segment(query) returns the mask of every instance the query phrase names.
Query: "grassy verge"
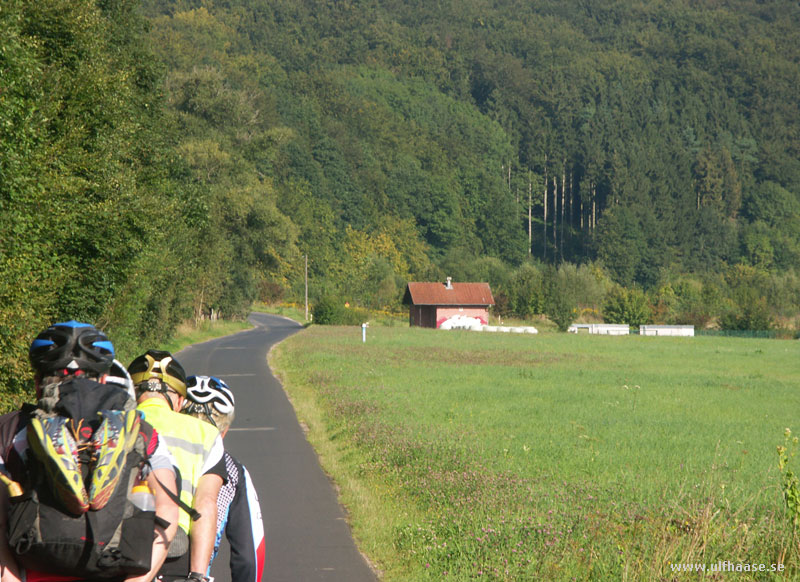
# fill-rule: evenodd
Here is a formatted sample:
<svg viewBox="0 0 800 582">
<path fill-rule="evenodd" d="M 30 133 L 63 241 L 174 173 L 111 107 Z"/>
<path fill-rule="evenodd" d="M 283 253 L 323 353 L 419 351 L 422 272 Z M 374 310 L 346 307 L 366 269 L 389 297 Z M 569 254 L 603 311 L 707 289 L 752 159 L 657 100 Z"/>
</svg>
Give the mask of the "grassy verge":
<svg viewBox="0 0 800 582">
<path fill-rule="evenodd" d="M 533 337 L 381 327 L 371 328 L 366 344 L 352 328 L 314 327 L 280 344 L 271 356 L 326 468 L 339 485 L 361 547 L 377 563 L 384 580 L 574 580 L 793 579 L 799 574 L 797 543 L 783 503 L 776 445 L 783 444 L 784 428 L 792 426 L 800 400 L 795 342 L 722 338 L 680 338 L 610 337 L 552 334 Z M 730 562 L 733 570 L 716 576 L 676 571 L 686 563 L 708 567 Z M 784 573 L 752 572 L 751 564 L 781 567 Z"/>
<path fill-rule="evenodd" d="M 302 325 L 306 325 L 305 309 L 303 305 L 291 304 L 277 304 L 255 303 L 251 311 L 253 311 L 278 315 L 294 320 Z"/>
<path fill-rule="evenodd" d="M 218 320 L 216 321 L 202 321 L 198 327 L 191 323 L 186 323 L 179 326 L 173 338 L 159 348 L 174 353 L 192 344 L 199 343 L 252 328 L 252 325 L 246 321 L 236 321 Z"/>
<path fill-rule="evenodd" d="M 310 325 L 313 321 L 306 321 L 305 314 L 305 308 L 303 305 L 291 304 L 272 304 L 256 303 L 253 308 L 254 311 L 279 315 L 290 318 L 299 323 L 305 325 Z M 356 310 L 363 314 L 363 318 L 372 326 L 376 325 L 394 327 L 408 326 L 408 313 L 401 314 L 381 311 L 372 311 L 359 308 Z M 309 312 L 309 319 L 313 319 L 313 313 Z"/>
</svg>

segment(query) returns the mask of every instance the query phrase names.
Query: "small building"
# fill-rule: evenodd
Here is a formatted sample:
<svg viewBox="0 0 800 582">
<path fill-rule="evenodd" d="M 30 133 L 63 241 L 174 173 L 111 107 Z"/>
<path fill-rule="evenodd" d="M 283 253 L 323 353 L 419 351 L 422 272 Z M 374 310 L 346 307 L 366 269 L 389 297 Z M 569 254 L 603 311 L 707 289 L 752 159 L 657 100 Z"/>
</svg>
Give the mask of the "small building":
<svg viewBox="0 0 800 582">
<path fill-rule="evenodd" d="M 630 331 L 629 325 L 622 324 L 592 323 L 594 324 L 574 324 L 569 327 L 568 332 L 573 333 L 584 333 L 606 335 L 628 335 Z"/>
<path fill-rule="evenodd" d="M 411 326 L 438 328 L 450 320 L 462 320 L 467 319 L 476 320 L 486 326 L 489 322 L 489 307 L 495 303 L 488 283 L 454 283 L 448 276 L 446 282 L 408 282 L 402 303 L 409 306 L 409 322 Z"/>
<path fill-rule="evenodd" d="M 651 336 L 678 336 L 693 337 L 695 334 L 694 325 L 639 325 L 639 331 L 640 335 Z"/>
</svg>

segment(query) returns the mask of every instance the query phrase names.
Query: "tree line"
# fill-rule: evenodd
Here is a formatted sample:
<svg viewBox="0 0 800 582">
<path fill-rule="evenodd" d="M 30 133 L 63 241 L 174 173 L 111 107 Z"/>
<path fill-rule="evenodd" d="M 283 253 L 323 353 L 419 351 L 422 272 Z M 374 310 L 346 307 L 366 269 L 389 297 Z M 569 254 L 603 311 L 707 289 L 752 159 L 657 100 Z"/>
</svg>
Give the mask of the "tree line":
<svg viewBox="0 0 800 582">
<path fill-rule="evenodd" d="M 4 0 L 0 16 L 0 222 L 0 383 L 22 393 L 25 343 L 47 323 L 70 316 L 105 326 L 124 351 L 168 337 L 179 321 L 214 313 L 241 315 L 254 299 L 299 299 L 303 291 L 303 256 L 308 256 L 312 301 L 335 297 L 366 307 L 397 307 L 408 280 L 488 280 L 501 301 L 498 311 L 522 317 L 541 312 L 615 311 L 605 297 L 618 295 L 635 305 L 641 295 L 654 319 L 724 325 L 789 325 L 798 312 L 800 245 L 800 113 L 795 89 L 800 85 L 800 8 L 789 0 L 761 3 L 754 0 L 590 3 L 572 1 L 442 2 L 254 0 Z M 572 272 L 581 274 L 582 288 L 571 291 Z"/>
</svg>

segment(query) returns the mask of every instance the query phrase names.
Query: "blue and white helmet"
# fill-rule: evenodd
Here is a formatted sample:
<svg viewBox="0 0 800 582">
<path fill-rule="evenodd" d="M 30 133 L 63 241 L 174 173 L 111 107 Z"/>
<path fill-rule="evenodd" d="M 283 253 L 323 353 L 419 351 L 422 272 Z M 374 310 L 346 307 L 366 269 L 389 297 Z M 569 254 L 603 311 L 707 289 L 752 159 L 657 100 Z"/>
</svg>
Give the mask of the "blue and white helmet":
<svg viewBox="0 0 800 582">
<path fill-rule="evenodd" d="M 187 393 L 184 411 L 190 408 L 194 410 L 208 411 L 208 408 L 213 407 L 219 415 L 228 415 L 234 412 L 235 406 L 235 399 L 233 393 L 227 383 L 217 377 L 196 375 L 187 378 Z"/>
</svg>

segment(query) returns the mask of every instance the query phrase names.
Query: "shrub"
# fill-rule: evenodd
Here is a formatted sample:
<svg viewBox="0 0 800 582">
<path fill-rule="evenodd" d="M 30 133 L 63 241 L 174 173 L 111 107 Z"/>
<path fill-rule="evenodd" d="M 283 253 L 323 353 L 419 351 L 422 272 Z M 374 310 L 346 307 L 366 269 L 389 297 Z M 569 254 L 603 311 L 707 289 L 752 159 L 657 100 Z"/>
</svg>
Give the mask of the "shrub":
<svg viewBox="0 0 800 582">
<path fill-rule="evenodd" d="M 549 319 L 554 322 L 560 331 L 566 332 L 577 316 L 577 309 L 571 300 L 564 294 L 556 292 L 552 294 L 548 297 L 546 314 Z"/>
<path fill-rule="evenodd" d="M 518 317 L 523 318 L 542 313 L 544 309 L 544 278 L 541 270 L 532 264 L 524 263 L 511 277 L 508 284 L 508 290 L 509 310 Z"/>
<path fill-rule="evenodd" d="M 774 324 L 767 301 L 764 297 L 750 297 L 750 298 L 742 300 L 740 304 L 732 308 L 720 317 L 720 327 L 724 330 L 769 330 L 773 328 Z"/>
<path fill-rule="evenodd" d="M 649 323 L 652 318 L 652 311 L 644 292 L 637 288 L 629 289 L 618 287 L 608 293 L 603 306 L 603 313 L 604 321 L 608 323 L 626 324 L 635 327 Z"/>
<path fill-rule="evenodd" d="M 545 301 L 545 312 L 548 318 L 555 323 L 560 331 L 567 331 L 569 327 L 577 317 L 577 308 L 576 289 L 574 285 L 574 274 L 575 268 L 567 269 L 563 267 L 556 270 L 548 269 L 547 293 Z"/>
<path fill-rule="evenodd" d="M 329 296 L 324 296 L 313 305 L 312 312 L 313 317 L 312 321 L 316 324 L 323 325 L 335 325 L 339 318 L 338 311 L 340 310 L 339 301 Z"/>
<path fill-rule="evenodd" d="M 321 297 L 314 305 L 312 310 L 313 318 L 313 323 L 321 325 L 359 325 L 369 319 L 369 314 L 367 310 L 359 308 L 352 308 L 345 305 L 345 301 L 329 295 Z"/>
<path fill-rule="evenodd" d="M 726 276 L 728 287 L 728 307 L 720 316 L 720 327 L 725 330 L 770 330 L 774 325 L 771 308 L 766 298 L 765 292 L 768 287 L 769 278 L 766 272 L 747 265 L 736 265 L 730 269 Z"/>
</svg>

